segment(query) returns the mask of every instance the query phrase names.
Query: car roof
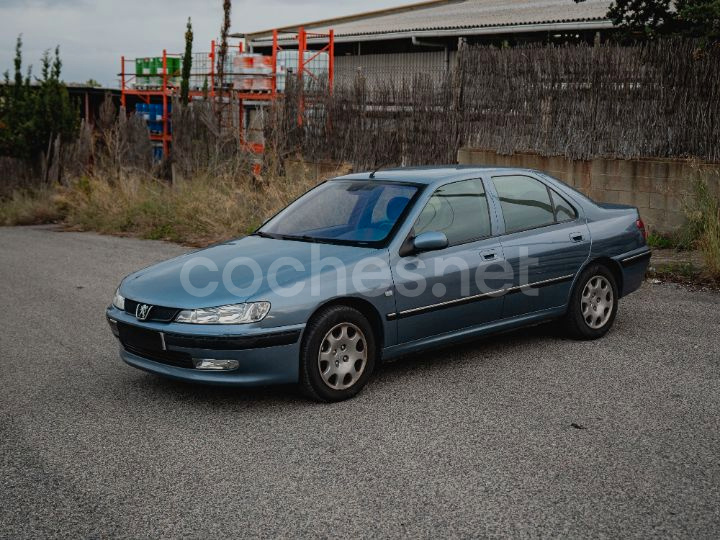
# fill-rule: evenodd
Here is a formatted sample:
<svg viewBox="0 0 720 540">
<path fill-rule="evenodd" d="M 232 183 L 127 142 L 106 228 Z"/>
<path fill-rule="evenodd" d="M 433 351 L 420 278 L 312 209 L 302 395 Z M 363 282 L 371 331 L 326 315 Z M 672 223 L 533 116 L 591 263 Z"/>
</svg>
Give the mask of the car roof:
<svg viewBox="0 0 720 540">
<path fill-rule="evenodd" d="M 355 173 L 337 177 L 332 180 L 371 180 L 405 182 L 423 184 L 430 184 L 440 181 L 470 179 L 482 174 L 529 172 L 535 172 L 531 169 L 526 169 L 510 167 L 492 167 L 474 166 L 447 165 L 441 166 L 409 167 L 377 170 L 372 177 L 370 172 Z"/>
</svg>

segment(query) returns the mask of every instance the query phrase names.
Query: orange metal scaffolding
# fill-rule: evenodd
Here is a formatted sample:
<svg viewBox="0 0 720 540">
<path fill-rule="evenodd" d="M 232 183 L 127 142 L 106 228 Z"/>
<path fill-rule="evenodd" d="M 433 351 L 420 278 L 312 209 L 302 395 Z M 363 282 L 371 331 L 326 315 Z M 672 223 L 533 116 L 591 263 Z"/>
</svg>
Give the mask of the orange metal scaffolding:
<svg viewBox="0 0 720 540">
<path fill-rule="evenodd" d="M 264 144 L 246 141 L 245 124 L 248 104 L 267 104 L 281 97 L 283 93 L 278 90 L 278 52 L 298 48 L 297 78 L 301 93 L 300 100 L 301 114 L 306 100 L 304 77 L 311 77 L 317 80 L 319 76 L 308 67 L 322 53 L 328 53 L 328 87 L 331 91 L 334 78 L 334 33 L 331 29 L 327 34 L 309 33 L 300 27 L 297 35 L 283 36 L 283 40 L 291 43 L 283 48 L 280 44 L 280 37 L 276 29 L 273 33 L 270 81 L 270 90 L 247 90 L 240 88 L 226 87 L 226 81 L 218 82 L 216 78 L 217 64 L 217 43 L 212 41 L 209 53 L 195 53 L 194 62 L 199 59 L 201 66 L 190 74 L 196 84 L 191 84 L 189 99 L 210 98 L 216 107 L 226 105 L 225 97 L 230 105 L 237 103 L 238 111 L 238 139 L 244 150 L 260 155 L 264 152 Z M 162 60 L 162 74 L 159 87 L 142 87 L 138 83 L 138 74 L 135 68 L 130 72 L 126 67 L 126 63 L 136 61 L 121 56 L 121 104 L 125 108 L 127 104 L 126 96 L 133 95 L 149 105 L 154 100 L 160 99 L 162 103 L 162 134 L 150 134 L 151 140 L 161 142 L 164 156 L 169 155 L 172 138 L 170 127 L 171 116 L 170 109 L 171 98 L 179 96 L 180 88 L 168 74 L 168 58 L 182 58 L 181 54 L 169 54 L 163 49 Z M 308 39 L 328 42 L 319 48 L 309 48 Z M 198 77 L 207 82 L 207 90 L 199 90 Z M 243 43 L 231 48 L 238 54 L 243 54 Z M 235 73 L 225 73 L 233 78 Z M 302 123 L 302 113 L 297 122 Z"/>
</svg>

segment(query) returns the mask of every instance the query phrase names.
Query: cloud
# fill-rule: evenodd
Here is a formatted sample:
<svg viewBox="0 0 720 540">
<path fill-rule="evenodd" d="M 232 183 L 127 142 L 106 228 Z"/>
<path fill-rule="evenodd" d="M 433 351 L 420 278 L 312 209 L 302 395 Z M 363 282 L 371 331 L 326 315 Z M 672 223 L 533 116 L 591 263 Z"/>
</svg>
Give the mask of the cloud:
<svg viewBox="0 0 720 540">
<path fill-rule="evenodd" d="M 87 4 L 89 0 L 0 0 L 0 10 L 6 7 L 17 7 L 21 6 L 26 7 L 72 7 L 80 5 Z"/>
<path fill-rule="evenodd" d="M 66 81 L 83 82 L 92 77 L 105 85 L 116 86 L 121 54 L 128 57 L 160 55 L 165 48 L 170 52 L 181 52 L 184 48 L 184 34 L 187 17 L 192 17 L 196 51 L 209 50 L 210 41 L 218 35 L 221 23 L 221 1 L 201 2 L 194 0 L 125 0 L 121 3 L 108 0 L 0 0 L 0 73 L 11 68 L 17 34 L 23 33 L 25 63 L 37 66 L 44 50 L 60 44 L 63 63 L 63 77 Z M 232 20 L 232 32 L 248 32 L 408 3 L 417 0 L 369 0 L 346 2 L 334 0 L 265 0 L 260 3 L 248 0 L 237 0 L 233 3 Z"/>
</svg>

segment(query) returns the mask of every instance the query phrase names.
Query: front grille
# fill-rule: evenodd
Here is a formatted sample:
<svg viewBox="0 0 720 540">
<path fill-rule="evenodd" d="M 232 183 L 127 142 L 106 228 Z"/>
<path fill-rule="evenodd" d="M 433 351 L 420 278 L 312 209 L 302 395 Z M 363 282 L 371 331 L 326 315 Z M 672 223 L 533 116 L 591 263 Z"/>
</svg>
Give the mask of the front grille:
<svg viewBox="0 0 720 540">
<path fill-rule="evenodd" d="M 169 322 L 173 320 L 181 310 L 176 308 L 172 308 L 152 305 L 152 308 L 146 321 L 163 322 Z M 142 303 L 133 300 L 125 299 L 125 312 L 135 317 L 137 306 Z"/>
<path fill-rule="evenodd" d="M 194 366 L 192 358 L 189 354 L 185 353 L 170 351 L 160 351 L 148 350 L 134 347 L 130 345 L 123 343 L 123 347 L 129 352 L 133 354 L 149 360 L 177 367 L 188 368 L 192 369 Z"/>
<path fill-rule="evenodd" d="M 129 352 L 136 355 L 153 361 L 178 367 L 189 368 L 193 368 L 194 366 L 191 356 L 187 353 L 164 350 L 163 343 L 163 339 L 160 332 L 118 322 L 117 325 L 118 329 L 119 339 L 123 347 Z"/>
<path fill-rule="evenodd" d="M 165 341 L 168 346 L 213 350 L 242 350 L 289 345 L 297 342 L 301 334 L 300 330 L 294 330 L 267 334 L 236 336 L 214 336 L 184 335 L 169 333 L 165 333 Z"/>
</svg>

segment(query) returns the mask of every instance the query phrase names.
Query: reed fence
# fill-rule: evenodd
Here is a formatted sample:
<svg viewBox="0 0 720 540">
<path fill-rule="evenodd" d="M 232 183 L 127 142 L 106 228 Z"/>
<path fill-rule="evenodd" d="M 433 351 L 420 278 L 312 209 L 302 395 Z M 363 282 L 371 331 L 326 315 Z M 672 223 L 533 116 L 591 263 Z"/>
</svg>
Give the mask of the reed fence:
<svg viewBox="0 0 720 540">
<path fill-rule="evenodd" d="M 508 48 L 461 46 L 448 70 L 414 73 L 400 69 L 395 73 L 359 73 L 337 80 L 333 89 L 289 84 L 284 97 L 257 116 L 266 147 L 265 164 L 267 170 L 281 168 L 286 158 L 349 163 L 356 170 L 381 167 L 456 163 L 459 148 L 466 146 L 508 154 L 524 152 L 575 159 L 664 157 L 720 162 L 720 46 L 702 48 L 691 40 L 661 40 L 633 46 L 614 45 L 528 46 Z M 48 152 L 32 164 L 0 156 L 0 198 L 18 187 L 62 183 L 94 169 L 111 179 L 129 170 L 164 178 L 247 174 L 256 157 L 241 150 L 236 129 L 230 134 L 221 128 L 210 102 L 195 102 L 187 108 L 174 103 L 173 150 L 170 159 L 154 164 L 147 128 L 141 118 L 119 112 L 108 98 L 94 129 L 84 124 L 75 143 L 61 145 L 59 140 L 49 141 Z"/>
<path fill-rule="evenodd" d="M 278 101 L 265 124 L 267 144 L 281 155 L 301 154 L 305 159 L 345 161 L 360 169 L 380 166 L 454 163 L 460 146 L 470 146 L 503 153 L 531 152 L 543 155 L 561 155 L 572 159 L 662 157 L 720 161 L 720 47 L 701 48 L 691 40 L 661 40 L 633 46 L 614 45 L 530 46 L 507 48 L 467 46 L 460 49 L 449 71 L 382 77 L 360 72 L 352 80 L 342 78 L 329 93 L 327 89 L 290 87 L 285 100 Z"/>
</svg>

